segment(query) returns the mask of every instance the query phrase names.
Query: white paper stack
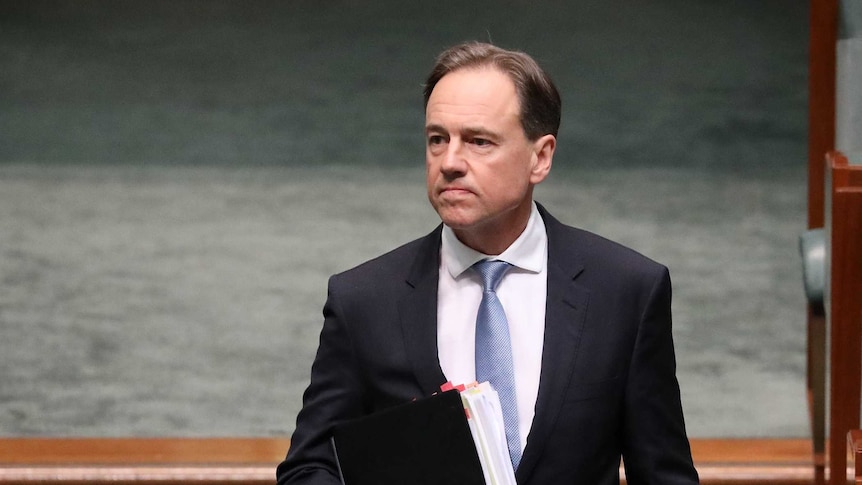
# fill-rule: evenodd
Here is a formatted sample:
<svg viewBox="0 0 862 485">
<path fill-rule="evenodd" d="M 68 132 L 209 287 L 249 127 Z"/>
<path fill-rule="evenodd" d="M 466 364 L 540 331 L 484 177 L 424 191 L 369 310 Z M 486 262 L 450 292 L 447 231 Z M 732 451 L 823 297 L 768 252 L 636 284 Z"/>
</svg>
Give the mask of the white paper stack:
<svg viewBox="0 0 862 485">
<path fill-rule="evenodd" d="M 503 416 L 498 394 L 487 381 L 480 384 L 473 384 L 460 391 L 461 396 L 467 416 L 468 422 L 482 466 L 486 483 L 490 485 L 516 485 L 514 472 L 508 450 Z"/>
</svg>

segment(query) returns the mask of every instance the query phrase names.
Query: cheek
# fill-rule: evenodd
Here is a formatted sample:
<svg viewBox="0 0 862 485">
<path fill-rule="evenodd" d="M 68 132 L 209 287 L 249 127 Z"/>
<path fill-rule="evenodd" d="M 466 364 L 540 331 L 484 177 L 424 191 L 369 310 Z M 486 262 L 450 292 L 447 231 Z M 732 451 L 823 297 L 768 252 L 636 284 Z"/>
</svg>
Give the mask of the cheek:
<svg viewBox="0 0 862 485">
<path fill-rule="evenodd" d="M 439 176 L 439 171 L 435 169 L 435 167 L 431 161 L 426 160 L 426 167 L 425 171 L 426 181 L 426 190 L 428 198 L 433 202 L 434 193 L 434 189 L 437 183 L 437 180 Z"/>
<path fill-rule="evenodd" d="M 519 173 L 517 177 L 512 174 L 495 174 L 495 177 L 486 179 L 486 183 L 483 184 L 481 189 L 484 196 L 483 199 L 492 207 L 509 207 L 517 203 L 523 198 L 524 188 L 523 178 Z"/>
<path fill-rule="evenodd" d="M 513 195 L 520 194 L 529 185 L 530 179 L 530 175 L 529 168 L 525 169 L 523 164 L 511 164 L 499 167 L 499 169 L 492 174 L 495 179 L 493 184 L 496 191 L 509 193 Z"/>
<path fill-rule="evenodd" d="M 426 154 L 425 167 L 426 180 L 430 184 L 432 179 L 434 170 L 433 167 L 434 165 L 431 157 Z"/>
<path fill-rule="evenodd" d="M 440 157 L 435 155 L 428 149 L 426 149 L 425 157 L 425 161 L 426 173 L 430 174 L 439 171 L 440 161 Z"/>
<path fill-rule="evenodd" d="M 437 169 L 438 165 L 436 165 L 431 157 L 426 157 L 425 170 L 426 178 L 429 184 L 430 184 L 435 177 L 439 170 Z"/>
</svg>

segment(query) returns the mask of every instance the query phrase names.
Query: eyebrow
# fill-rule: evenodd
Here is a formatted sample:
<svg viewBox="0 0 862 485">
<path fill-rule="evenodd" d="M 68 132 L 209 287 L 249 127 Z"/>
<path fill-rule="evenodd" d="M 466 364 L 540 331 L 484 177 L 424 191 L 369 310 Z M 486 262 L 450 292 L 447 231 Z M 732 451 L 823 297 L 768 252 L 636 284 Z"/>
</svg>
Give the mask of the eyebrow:
<svg viewBox="0 0 862 485">
<path fill-rule="evenodd" d="M 481 127 L 466 127 L 459 131 L 461 135 L 472 137 L 480 136 L 495 139 L 500 137 L 494 132 Z M 446 133 L 449 131 L 441 125 L 437 124 L 430 124 L 425 126 L 425 134 L 434 133 Z"/>
<path fill-rule="evenodd" d="M 430 124 L 425 126 L 425 132 L 426 134 L 434 132 L 446 132 L 446 131 L 441 125 L 435 124 Z"/>
</svg>

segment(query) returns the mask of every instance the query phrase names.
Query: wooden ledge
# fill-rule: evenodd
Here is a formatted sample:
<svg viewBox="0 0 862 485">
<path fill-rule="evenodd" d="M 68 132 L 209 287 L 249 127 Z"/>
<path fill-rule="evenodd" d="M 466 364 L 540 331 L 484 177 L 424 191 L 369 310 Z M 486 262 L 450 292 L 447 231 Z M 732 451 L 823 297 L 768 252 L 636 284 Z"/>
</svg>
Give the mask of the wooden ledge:
<svg viewBox="0 0 862 485">
<path fill-rule="evenodd" d="M 115 485 L 153 483 L 164 485 L 191 483 L 201 485 L 274 484 L 275 467 L 283 458 L 289 445 L 289 439 L 276 438 L 0 438 L 0 484 L 62 483 L 68 485 L 109 482 Z M 691 439 L 695 463 L 704 485 L 757 484 L 790 485 L 810 484 L 813 480 L 811 441 L 803 439 Z"/>
<path fill-rule="evenodd" d="M 162 485 L 189 483 L 201 485 L 272 484 L 275 480 L 275 467 L 284 457 L 289 445 L 289 439 L 272 438 L 0 438 L 0 485 L 31 485 L 35 483 L 60 483 L 67 485 L 110 483 L 115 485 L 156 483 Z"/>
<path fill-rule="evenodd" d="M 692 439 L 691 444 L 693 457 L 703 484 L 718 485 L 743 484 L 810 485 L 814 478 L 813 453 L 811 441 L 807 439 Z"/>
<path fill-rule="evenodd" d="M 285 438 L 4 438 L 0 438 L 0 466 L 21 465 L 43 466 L 48 465 L 78 466 L 83 465 L 208 465 L 267 465 L 279 463 L 284 457 L 291 441 Z"/>
</svg>

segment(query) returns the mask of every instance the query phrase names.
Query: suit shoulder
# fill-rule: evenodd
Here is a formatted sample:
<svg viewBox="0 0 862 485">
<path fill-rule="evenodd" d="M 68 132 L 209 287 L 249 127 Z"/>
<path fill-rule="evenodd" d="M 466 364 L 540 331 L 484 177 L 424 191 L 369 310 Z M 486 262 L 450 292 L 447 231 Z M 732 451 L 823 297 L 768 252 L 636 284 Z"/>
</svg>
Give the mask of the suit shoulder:
<svg viewBox="0 0 862 485">
<path fill-rule="evenodd" d="M 572 231 L 579 232 L 581 237 L 587 242 L 586 249 L 604 253 L 611 253 L 620 258 L 626 261 L 634 262 L 634 261 L 653 266 L 663 266 L 663 265 L 634 249 L 618 242 L 586 230 L 570 227 Z"/>
<path fill-rule="evenodd" d="M 633 249 L 589 231 L 564 224 L 551 215 L 543 206 L 539 204 L 539 210 L 544 220 L 549 240 L 549 258 L 559 258 L 589 267 L 599 268 L 604 271 L 617 270 L 628 273 L 635 269 L 651 273 L 668 271 L 666 267 Z"/>
<path fill-rule="evenodd" d="M 602 271 L 618 272 L 630 274 L 639 273 L 652 276 L 668 271 L 666 266 L 629 247 L 605 237 L 586 230 L 560 224 L 560 230 L 564 237 L 565 249 L 576 252 L 587 267 L 598 268 Z"/>
</svg>

